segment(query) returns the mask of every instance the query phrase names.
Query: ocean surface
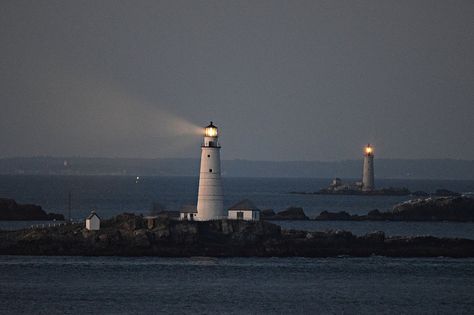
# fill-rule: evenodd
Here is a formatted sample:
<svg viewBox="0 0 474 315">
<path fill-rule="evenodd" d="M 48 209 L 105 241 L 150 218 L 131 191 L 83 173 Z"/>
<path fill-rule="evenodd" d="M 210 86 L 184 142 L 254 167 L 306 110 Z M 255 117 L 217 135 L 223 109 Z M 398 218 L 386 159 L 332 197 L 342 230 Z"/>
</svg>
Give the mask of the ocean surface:
<svg viewBox="0 0 474 315">
<path fill-rule="evenodd" d="M 72 193 L 72 206 L 71 217 L 75 220 L 83 220 L 94 208 L 101 217 L 106 218 L 125 212 L 148 214 L 154 203 L 160 203 L 166 210 L 179 210 L 183 205 L 196 204 L 198 181 L 198 177 L 148 177 L 116 176 L 0 176 L 0 198 L 12 198 L 21 203 L 31 203 L 40 205 L 48 212 L 61 213 L 68 217 L 67 205 L 68 193 Z M 309 217 L 315 217 L 322 211 L 346 211 L 352 214 L 364 214 L 373 209 L 389 210 L 396 204 L 410 199 L 410 196 L 351 196 L 305 195 L 288 194 L 293 191 L 304 192 L 313 192 L 325 187 L 330 183 L 331 179 L 257 178 L 223 178 L 225 198 L 224 202 L 226 207 L 246 198 L 250 199 L 261 209 L 283 210 L 290 206 L 301 206 Z M 324 222 L 308 222 L 295 221 L 278 223 L 287 228 L 315 230 L 344 229 L 360 235 L 377 230 L 383 230 L 389 235 L 430 235 L 437 236 L 474 238 L 474 223 L 430 222 L 346 222 L 342 221 Z M 471 194 L 474 190 L 474 181 L 424 180 L 381 180 L 376 181 L 377 187 L 406 187 L 413 191 L 420 190 L 431 192 L 441 188 Z M 0 222 L 0 229 L 14 229 L 28 227 L 34 224 L 50 224 L 54 222 Z"/>
<path fill-rule="evenodd" d="M 159 313 L 182 314 L 404 314 L 472 314 L 474 310 L 474 260 L 441 258 L 419 259 L 401 259 L 376 257 L 364 258 L 334 258 L 318 259 L 296 258 L 235 258 L 219 259 L 199 257 L 191 258 L 54 257 L 0 256 L 0 314 L 155 314 Z"/>
<path fill-rule="evenodd" d="M 183 314 L 396 314 L 474 314 L 474 259 L 426 258 L 403 259 L 378 257 L 360 258 L 233 258 L 85 257 L 54 257 L 0 256 L 0 314 L 149 314 L 160 313 Z M 153 203 L 160 202 L 167 210 L 177 210 L 183 205 L 196 203 L 198 178 L 185 177 L 162 178 L 158 177 L 40 176 L 0 176 L 0 197 L 13 198 L 19 202 L 39 204 L 47 211 L 67 214 L 67 194 L 72 192 L 72 219 L 81 220 L 94 208 L 105 219 L 123 212 L 148 213 Z M 296 195 L 287 193 L 293 191 L 315 191 L 326 186 L 330 179 L 288 179 L 224 178 L 225 206 L 248 197 L 262 209 L 271 208 L 277 211 L 293 206 L 301 206 L 311 218 L 326 210 L 363 214 L 372 209 L 389 210 L 395 204 L 409 199 L 409 197 L 385 197 Z M 277 223 L 286 228 L 314 230 L 343 229 L 362 234 L 376 230 L 383 230 L 389 235 L 427 235 L 474 238 L 474 224 L 445 222 L 350 222 L 338 221 L 320 222 L 283 221 Z M 414 181 L 378 180 L 378 186 L 405 186 L 412 190 L 432 191 L 441 188 L 468 193 L 474 191 L 474 181 Z M 1 229 L 14 229 L 26 227 L 32 224 L 53 224 L 58 222 L 5 222 L 0 222 Z"/>
</svg>

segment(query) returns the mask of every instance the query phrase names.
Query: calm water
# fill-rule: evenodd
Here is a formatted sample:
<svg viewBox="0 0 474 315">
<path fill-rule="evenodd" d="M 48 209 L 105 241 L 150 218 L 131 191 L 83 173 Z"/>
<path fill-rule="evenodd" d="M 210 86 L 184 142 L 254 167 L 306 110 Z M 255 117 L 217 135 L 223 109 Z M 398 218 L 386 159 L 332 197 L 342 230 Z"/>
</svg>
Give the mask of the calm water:
<svg viewBox="0 0 474 315">
<path fill-rule="evenodd" d="M 212 259 L 208 258 L 175 259 L 155 258 L 97 258 L 65 257 L 18 257 L 0 256 L 0 314 L 73 314 L 96 313 L 100 314 L 173 313 L 201 314 L 240 313 L 251 314 L 271 313 L 288 314 L 292 313 L 317 314 L 357 314 L 361 313 L 382 314 L 471 314 L 474 310 L 474 259 L 393 259 L 377 257 L 365 258 L 331 258 L 327 259 L 281 258 Z"/>
<path fill-rule="evenodd" d="M 127 176 L 0 176 L 0 197 L 13 198 L 22 203 L 31 203 L 38 204 L 48 211 L 67 214 L 67 193 L 72 191 L 73 201 L 72 218 L 80 220 L 87 216 L 93 207 L 103 217 L 110 217 L 123 212 L 148 213 L 153 203 L 158 202 L 162 204 L 169 210 L 178 210 L 183 204 L 196 204 L 198 178 L 190 177 L 142 177 L 137 181 L 135 177 Z M 364 214 L 373 209 L 388 210 L 395 204 L 410 199 L 408 196 L 399 197 L 395 196 L 390 197 L 300 195 L 287 194 L 292 191 L 316 191 L 328 185 L 330 179 L 223 178 L 226 208 L 245 198 L 249 198 L 261 209 L 269 208 L 279 211 L 291 206 L 302 206 L 309 217 L 315 217 L 323 210 L 336 211 L 346 211 L 353 214 Z M 433 223 L 377 222 L 340 222 L 287 222 L 282 224 L 291 228 L 303 228 L 313 230 L 321 230 L 338 228 L 352 231 L 357 234 L 363 234 L 376 230 L 384 230 L 389 235 L 427 235 L 474 238 L 474 223 L 466 223 L 462 224 L 445 222 Z M 440 188 L 444 188 L 460 192 L 474 192 L 474 181 L 392 180 L 378 180 L 376 184 L 380 187 L 407 187 L 411 190 L 433 191 Z M 32 222 L 0 222 L 0 228 L 5 229 L 28 227 Z"/>
<path fill-rule="evenodd" d="M 56 257 L 0 256 L 0 314 L 71 314 L 94 313 L 104 314 L 169 313 L 201 314 L 234 313 L 257 314 L 265 313 L 346 314 L 362 313 L 383 314 L 415 313 L 420 314 L 472 314 L 474 310 L 474 259 L 399 259 L 378 257 L 309 259 L 305 258 L 230 258 L 226 259 L 200 258 L 176 259 L 162 258 L 72 257 Z M 152 203 L 158 201 L 172 211 L 187 203 L 196 203 L 197 178 L 142 178 L 137 183 L 135 178 L 127 177 L 0 176 L 0 197 L 15 198 L 18 202 L 41 204 L 46 210 L 65 214 L 67 191 L 73 192 L 73 218 L 82 219 L 94 207 L 105 218 L 125 211 L 147 213 Z M 324 210 L 364 213 L 374 208 L 385 210 L 408 197 L 306 196 L 286 194 L 290 191 L 314 191 L 325 186 L 330 180 L 292 179 L 226 179 L 224 183 L 226 207 L 244 198 L 250 198 L 261 208 L 272 208 L 278 211 L 292 205 L 303 207 L 308 215 L 313 216 Z M 341 228 L 360 234 L 374 230 L 384 230 L 388 234 L 454 236 L 474 238 L 474 223 L 340 222 L 280 222 L 284 227 L 317 230 Z M 378 181 L 382 186 L 406 186 L 413 190 L 433 190 L 441 187 L 467 193 L 474 191 L 474 181 Z M 0 222 L 0 228 L 20 228 L 24 222 Z"/>
<path fill-rule="evenodd" d="M 153 202 L 159 202 L 169 210 L 178 210 L 184 204 L 196 204 L 198 184 L 198 178 L 190 177 L 142 177 L 137 181 L 135 177 L 125 176 L 0 176 L 0 197 L 13 198 L 22 203 L 33 203 L 38 204 L 48 211 L 67 214 L 67 193 L 72 191 L 73 201 L 73 217 L 82 218 L 89 213 L 91 208 L 95 208 L 106 218 L 125 211 L 148 213 Z M 228 207 L 244 198 L 249 198 L 261 209 L 269 208 L 279 211 L 291 206 L 301 206 L 309 216 L 317 216 L 322 210 L 345 211 L 355 214 L 362 214 L 373 209 L 388 210 L 396 203 L 410 199 L 406 196 L 402 197 L 394 196 L 390 197 L 299 195 L 287 194 L 292 191 L 316 191 L 329 185 L 330 179 L 320 179 L 224 178 L 225 207 Z M 378 180 L 377 184 L 381 187 L 396 186 L 405 186 L 412 190 L 434 191 L 439 188 L 445 188 L 461 192 L 474 192 L 474 181 Z"/>
</svg>

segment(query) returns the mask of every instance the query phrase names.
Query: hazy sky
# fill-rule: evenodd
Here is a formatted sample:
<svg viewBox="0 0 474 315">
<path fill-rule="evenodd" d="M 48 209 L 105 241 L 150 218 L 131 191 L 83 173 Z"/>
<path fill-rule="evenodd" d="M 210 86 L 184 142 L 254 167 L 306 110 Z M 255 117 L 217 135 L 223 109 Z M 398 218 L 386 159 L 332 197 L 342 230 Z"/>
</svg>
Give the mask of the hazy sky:
<svg viewBox="0 0 474 315">
<path fill-rule="evenodd" d="M 377 156 L 388 158 L 449 158 L 474 159 L 474 1 L 221 1 L 36 1 L 2 0 L 0 6 L 0 157 L 44 155 L 62 156 L 149 157 L 200 157 L 200 137 L 195 130 L 213 120 L 221 130 L 222 157 L 226 159 L 293 160 L 332 160 L 360 158 L 363 144 L 369 142 L 375 144 Z"/>
</svg>

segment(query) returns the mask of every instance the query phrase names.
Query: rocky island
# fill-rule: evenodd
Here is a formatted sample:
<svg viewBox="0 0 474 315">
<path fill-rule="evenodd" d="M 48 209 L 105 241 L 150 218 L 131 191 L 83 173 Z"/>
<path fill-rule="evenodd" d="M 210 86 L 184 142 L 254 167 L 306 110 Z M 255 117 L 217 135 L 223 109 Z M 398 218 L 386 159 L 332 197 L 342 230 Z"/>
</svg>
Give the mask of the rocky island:
<svg viewBox="0 0 474 315">
<path fill-rule="evenodd" d="M 285 210 L 275 213 L 272 209 L 268 209 L 261 211 L 261 219 L 266 220 L 309 220 L 309 217 L 307 217 L 302 207 L 290 207 Z"/>
<path fill-rule="evenodd" d="M 346 255 L 364 257 L 374 255 L 397 257 L 434 257 L 438 256 L 457 257 L 474 257 L 474 240 L 426 237 L 386 237 L 383 232 L 376 232 L 361 236 L 356 236 L 346 231 L 311 232 L 295 230 L 283 230 L 277 225 L 263 221 L 221 220 L 205 221 L 179 221 L 161 217 L 151 221 L 133 214 L 123 214 L 103 222 L 100 231 L 89 231 L 79 224 L 72 224 L 53 228 L 29 229 L 14 231 L 0 231 L 0 255 L 41 255 L 138 256 L 184 257 L 197 256 L 224 257 L 325 257 Z"/>
<path fill-rule="evenodd" d="M 64 216 L 61 214 L 47 213 L 43 210 L 41 206 L 36 205 L 24 204 L 19 204 L 13 199 L 0 198 L 0 220 L 64 220 Z"/>
<path fill-rule="evenodd" d="M 313 192 L 295 191 L 289 192 L 290 194 L 307 195 L 345 195 L 368 196 L 408 196 L 410 195 L 420 197 L 426 197 L 430 196 L 435 197 L 454 197 L 461 196 L 461 194 L 445 189 L 438 189 L 434 192 L 430 193 L 423 191 L 411 191 L 405 187 L 391 187 L 376 189 L 365 190 L 362 182 L 348 183 L 343 183 L 340 178 L 335 178 L 328 187 Z"/>
<path fill-rule="evenodd" d="M 466 222 L 474 221 L 474 198 L 461 196 L 459 197 L 454 197 L 424 198 L 411 200 L 398 204 L 393 207 L 392 211 L 382 212 L 376 209 L 371 211 L 366 215 L 352 215 L 346 212 L 333 212 L 323 211 L 314 219 L 319 221 L 330 220 L 341 220 L 364 221 L 370 220 L 377 221 L 443 221 Z"/>
</svg>

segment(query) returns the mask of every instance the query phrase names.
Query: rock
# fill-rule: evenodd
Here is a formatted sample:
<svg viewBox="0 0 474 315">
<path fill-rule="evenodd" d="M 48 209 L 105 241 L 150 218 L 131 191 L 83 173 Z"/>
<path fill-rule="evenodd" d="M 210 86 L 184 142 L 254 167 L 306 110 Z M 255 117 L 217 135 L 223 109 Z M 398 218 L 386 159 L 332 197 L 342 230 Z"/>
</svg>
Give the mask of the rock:
<svg viewBox="0 0 474 315">
<path fill-rule="evenodd" d="M 392 211 L 385 212 L 381 212 L 377 209 L 369 211 L 367 215 L 351 215 L 346 212 L 342 212 L 334 213 L 326 211 L 321 212 L 314 220 L 341 220 L 364 221 L 378 221 L 382 220 L 391 221 L 452 221 L 463 222 L 474 221 L 474 198 L 462 196 L 460 197 L 455 197 L 423 198 L 411 200 L 395 205 Z"/>
<path fill-rule="evenodd" d="M 41 207 L 41 206 L 25 204 L 17 204 L 15 200 L 12 199 L 0 198 L 0 220 L 64 220 L 64 216 L 61 214 L 49 213 L 48 215 Z"/>
<path fill-rule="evenodd" d="M 461 194 L 445 189 L 437 189 L 433 195 L 440 197 L 442 196 L 447 197 L 456 197 L 461 196 Z"/>
<path fill-rule="evenodd" d="M 106 234 L 102 234 L 98 236 L 99 241 L 104 242 L 108 242 L 110 239 L 108 235 Z"/>
<path fill-rule="evenodd" d="M 178 244 L 192 244 L 198 240 L 198 226 L 192 221 L 183 221 L 176 224 L 172 224 L 170 227 L 170 239 L 174 242 Z"/>
<path fill-rule="evenodd" d="M 134 231 L 134 243 L 136 247 L 142 248 L 146 248 L 150 247 L 151 244 L 150 239 L 151 235 L 148 231 L 144 229 L 142 229 Z"/>
<path fill-rule="evenodd" d="M 430 194 L 424 191 L 416 191 L 411 193 L 412 196 L 423 197 L 428 197 L 429 195 Z"/>
<path fill-rule="evenodd" d="M 360 216 L 359 215 L 358 220 L 371 220 L 376 221 L 385 220 L 389 220 L 392 218 L 392 214 L 389 212 L 381 212 L 377 209 L 376 209 L 369 211 L 367 215 L 365 216 Z"/>
<path fill-rule="evenodd" d="M 384 242 L 385 240 L 385 233 L 382 231 L 375 231 L 373 232 L 365 234 L 367 235 L 361 236 L 361 239 L 374 242 Z"/>
<path fill-rule="evenodd" d="M 339 212 L 335 213 L 330 212 L 326 211 L 322 211 L 315 219 L 315 220 L 319 220 L 323 221 L 328 220 L 352 220 L 352 216 L 348 213 L 344 211 Z"/>
<path fill-rule="evenodd" d="M 442 197 L 438 198 L 430 198 L 411 200 L 394 206 L 392 211 L 393 219 L 411 221 L 474 221 L 474 198 L 466 197 Z"/>
<path fill-rule="evenodd" d="M 337 185 L 335 186 L 331 185 L 327 188 L 325 188 L 311 194 L 322 195 L 353 195 L 376 196 L 401 196 L 410 195 L 410 191 L 405 187 L 389 187 L 376 190 L 366 191 L 362 190 L 360 186 L 353 185 L 349 184 L 350 185 Z M 310 194 L 312 193 L 296 192 L 291 192 L 294 194 Z"/>
<path fill-rule="evenodd" d="M 141 226 L 144 218 L 131 214 L 124 214 L 109 220 L 104 220 L 104 227 L 99 231 L 86 231 L 81 224 L 73 224 L 57 228 L 31 229 L 12 231 L 0 231 L 0 253 L 6 255 L 91 255 L 188 257 L 193 256 L 228 257 L 324 257 L 346 255 L 363 257 L 373 255 L 400 257 L 434 257 L 438 256 L 455 257 L 474 257 L 474 240 L 427 237 L 407 237 L 387 238 L 383 232 L 379 231 L 358 237 L 347 231 L 341 230 L 331 230 L 324 232 L 312 232 L 297 230 L 281 230 L 280 226 L 264 221 L 223 220 L 205 221 L 187 221 L 161 220 L 153 230 Z"/>
<path fill-rule="evenodd" d="M 290 207 L 285 210 L 281 211 L 274 215 L 262 218 L 262 219 L 271 220 L 309 220 L 309 219 L 304 212 L 303 208 L 297 207 Z"/>
</svg>

